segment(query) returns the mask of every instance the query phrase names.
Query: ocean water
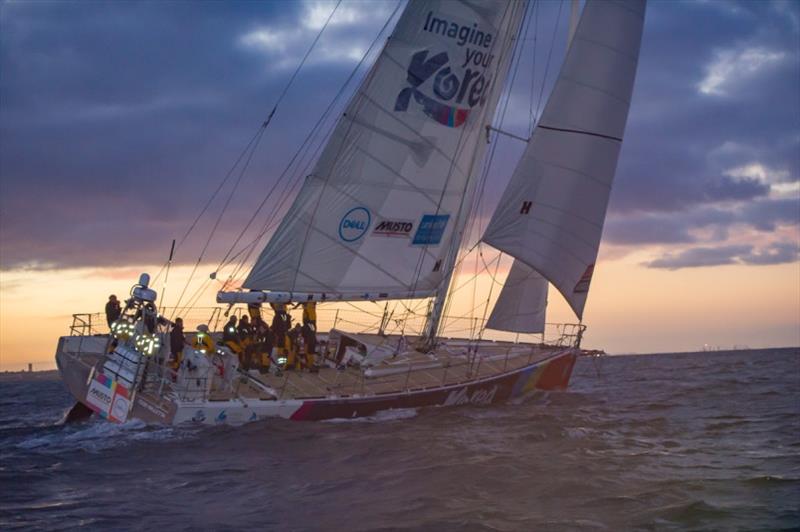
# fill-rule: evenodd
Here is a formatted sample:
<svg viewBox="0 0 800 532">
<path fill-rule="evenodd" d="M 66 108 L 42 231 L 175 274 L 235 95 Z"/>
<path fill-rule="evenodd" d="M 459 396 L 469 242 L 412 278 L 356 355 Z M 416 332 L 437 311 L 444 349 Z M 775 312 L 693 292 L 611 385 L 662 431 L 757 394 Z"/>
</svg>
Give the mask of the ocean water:
<svg viewBox="0 0 800 532">
<path fill-rule="evenodd" d="M 0 530 L 30 529 L 199 530 L 630 530 L 775 530 L 800 528 L 800 349 L 613 357 L 579 360 L 569 391 L 535 396 L 513 405 L 393 411 L 369 419 L 313 423 L 265 421 L 238 428 L 156 427 L 134 422 L 119 426 L 93 420 L 69 427 L 57 424 L 72 402 L 59 381 L 0 382 Z"/>
</svg>

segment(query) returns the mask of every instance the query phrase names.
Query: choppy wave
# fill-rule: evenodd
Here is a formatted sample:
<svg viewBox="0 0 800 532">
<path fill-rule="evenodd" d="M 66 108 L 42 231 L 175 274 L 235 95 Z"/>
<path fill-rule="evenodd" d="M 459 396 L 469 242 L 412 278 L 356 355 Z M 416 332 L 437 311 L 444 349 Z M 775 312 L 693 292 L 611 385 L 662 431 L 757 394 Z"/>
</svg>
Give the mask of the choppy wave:
<svg viewBox="0 0 800 532">
<path fill-rule="evenodd" d="M 240 427 L 148 426 L 134 421 L 119 426 L 94 420 L 72 426 L 57 424 L 71 400 L 58 382 L 32 382 L 0 387 L 0 529 L 68 529 L 76 527 L 147 530 L 154 529 L 455 530 L 791 529 L 800 525 L 800 354 L 796 350 L 750 353 L 614 357 L 579 361 L 568 392 L 535 395 L 519 403 L 483 408 L 473 407 L 391 410 L 368 418 L 318 423 L 269 420 Z"/>
</svg>

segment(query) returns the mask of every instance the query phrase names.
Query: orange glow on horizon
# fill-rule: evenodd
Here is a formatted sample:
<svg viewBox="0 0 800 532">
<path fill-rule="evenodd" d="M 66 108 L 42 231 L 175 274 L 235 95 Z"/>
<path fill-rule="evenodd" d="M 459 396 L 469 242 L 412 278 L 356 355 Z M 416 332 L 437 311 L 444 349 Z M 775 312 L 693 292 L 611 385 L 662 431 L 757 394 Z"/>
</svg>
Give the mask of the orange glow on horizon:
<svg viewBox="0 0 800 532">
<path fill-rule="evenodd" d="M 642 253 L 632 253 L 620 259 L 601 261 L 598 265 L 585 313 L 585 323 L 589 326 L 583 347 L 604 349 L 610 353 L 695 351 L 706 345 L 727 348 L 735 346 L 762 347 L 800 345 L 800 263 L 766 266 L 738 265 L 683 269 L 674 271 L 649 269 L 640 265 L 647 257 Z M 54 369 L 54 354 L 59 335 L 68 335 L 73 313 L 102 312 L 109 293 L 124 299 L 141 271 L 157 272 L 154 266 L 49 271 L 0 271 L 0 371 L 25 369 L 30 361 L 36 369 Z M 482 273 L 477 288 L 464 287 L 454 298 L 448 315 L 480 318 L 492 283 L 490 274 Z M 563 299 L 551 287 L 548 323 L 573 323 L 577 321 Z M 166 293 L 168 305 L 174 305 L 191 268 L 173 267 Z M 212 285 L 198 302 L 198 307 L 214 307 L 214 291 L 219 287 Z M 460 286 L 475 273 L 472 267 L 465 266 L 455 285 Z M 382 304 L 367 304 L 367 310 L 373 314 L 382 312 Z M 210 311 L 195 311 L 198 320 L 205 320 Z M 499 286 L 492 290 L 492 305 L 499 293 Z M 497 280 L 501 282 L 506 273 L 501 267 Z M 163 288 L 160 281 L 153 285 L 160 293 Z M 364 321 L 373 317 L 364 314 Z"/>
</svg>

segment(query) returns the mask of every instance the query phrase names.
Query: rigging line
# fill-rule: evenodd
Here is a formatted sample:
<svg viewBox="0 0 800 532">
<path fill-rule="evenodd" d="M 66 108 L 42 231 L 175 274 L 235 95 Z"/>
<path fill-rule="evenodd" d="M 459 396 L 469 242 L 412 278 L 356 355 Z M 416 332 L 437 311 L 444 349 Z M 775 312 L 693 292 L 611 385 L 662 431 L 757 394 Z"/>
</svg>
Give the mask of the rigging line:
<svg viewBox="0 0 800 532">
<path fill-rule="evenodd" d="M 541 106 L 543 95 L 547 80 L 553 50 L 557 33 L 560 23 L 564 0 L 559 1 L 559 7 L 553 31 L 550 48 L 548 54 L 545 66 L 544 75 L 540 90 L 539 97 L 537 103 L 536 110 L 537 122 L 540 117 L 539 113 L 542 111 Z"/>
<path fill-rule="evenodd" d="M 479 335 L 478 340 L 481 340 L 487 324 L 486 315 L 488 310 L 495 284 L 493 283 L 490 288 L 489 293 L 487 296 L 486 304 L 483 315 L 481 320 L 482 324 Z M 493 279 L 495 278 L 499 269 L 500 264 L 501 260 L 498 260 L 493 277 Z M 498 256 L 502 258 L 502 253 Z"/>
<path fill-rule="evenodd" d="M 258 138 L 269 125 L 276 112 L 278 107 L 283 100 L 292 84 L 297 76 L 328 25 L 334 14 L 341 4 L 341 0 L 338 0 L 336 5 L 329 15 L 320 31 L 317 34 L 311 45 L 300 62 L 287 83 L 284 87 L 272 109 L 258 130 L 229 171 L 212 196 L 203 208 L 186 233 L 181 239 L 177 246 L 179 248 L 193 230 L 210 205 L 227 182 L 236 167 L 253 142 Z M 156 280 L 160 277 L 163 266 L 156 276 Z"/>
<path fill-rule="evenodd" d="M 249 153 L 242 167 L 238 177 L 222 208 L 201 252 L 198 258 L 175 307 L 179 307 L 185 293 L 210 244 L 235 193 L 249 165 L 266 128 L 262 127 L 261 132 Z M 172 321 L 174 314 L 169 318 Z"/>
<path fill-rule="evenodd" d="M 226 281 L 226 285 L 230 285 L 234 284 L 238 281 L 239 275 L 245 268 L 257 245 L 268 231 L 275 227 L 275 221 L 282 206 L 287 202 L 289 198 L 296 194 L 298 188 L 302 183 L 300 179 L 293 181 L 291 180 L 287 181 L 279 199 L 277 207 L 269 217 L 256 237 L 250 244 L 242 249 L 237 255 L 244 253 L 244 255 L 232 272 Z M 233 259 L 227 263 L 232 264 Z"/>
<path fill-rule="evenodd" d="M 321 37 L 341 3 L 341 0 L 339 0 L 331 12 L 320 30 L 317 34 L 298 65 L 289 80 L 285 85 L 267 119 L 263 125 L 264 129 L 269 124 L 275 113 L 279 105 L 283 100 L 291 86 Z M 235 247 L 241 237 L 241 233 L 240 236 L 219 264 L 223 264 L 231 252 Z M 245 230 L 249 227 L 249 223 Z"/>
<path fill-rule="evenodd" d="M 394 10 L 361 58 L 330 103 L 326 110 L 311 130 L 280 176 L 278 181 L 261 203 L 243 231 L 242 235 L 247 230 L 266 204 L 274 190 L 288 173 L 298 157 L 308 149 L 309 142 L 316 136 L 317 131 L 328 117 L 333 108 L 355 76 L 396 14 L 402 3 L 398 3 Z M 247 262 L 256 245 L 268 230 L 269 226 L 274 216 L 267 221 L 258 237 L 253 243 L 243 262 Z M 320 144 L 315 151 L 319 152 L 325 143 L 325 135 L 320 140 Z M 335 120 L 329 129 L 329 134 L 336 124 Z M 283 204 L 289 197 L 284 197 L 279 203 Z M 313 157 L 308 161 L 307 168 L 311 163 Z M 237 271 L 243 267 L 242 265 Z"/>
<path fill-rule="evenodd" d="M 178 250 L 192 232 L 212 203 L 229 179 L 239 164 L 258 137 L 263 133 L 264 125 L 262 124 L 251 138 L 226 174 L 224 178 L 212 195 L 203 207 L 179 242 L 175 245 L 175 250 Z M 166 267 L 165 263 L 154 278 L 153 283 L 157 282 Z"/>
<path fill-rule="evenodd" d="M 278 106 L 288 92 L 290 87 L 302 68 L 324 32 L 341 3 L 342 0 L 338 0 L 336 4 L 318 33 L 317 34 L 308 49 L 281 93 L 267 119 L 267 124 L 271 120 Z"/>
<path fill-rule="evenodd" d="M 458 207 L 458 212 L 455 218 L 449 244 L 450 249 L 445 253 L 444 258 L 448 261 L 456 262 L 458 255 L 458 249 L 461 243 L 457 231 L 462 223 L 462 216 L 465 216 L 461 232 L 461 239 L 463 237 L 469 212 L 464 212 L 465 205 L 463 198 Z M 454 169 L 458 169 L 456 161 L 464 139 L 466 128 L 459 134 L 453 160 L 450 165 L 438 203 L 435 214 L 439 215 L 445 193 L 451 180 Z M 452 277 L 447 276 L 447 286 L 442 286 L 439 290 L 445 290 L 443 294 L 437 290 L 436 300 L 443 296 L 445 300 L 439 310 L 444 312 L 448 305 L 447 292 Z M 472 174 L 476 161 L 473 153 L 466 175 L 466 181 L 463 188 L 464 194 L 468 193 Z M 414 274 L 415 279 L 413 288 L 415 289 L 421 275 L 424 263 L 425 253 L 420 254 Z M 500 73 L 500 67 L 507 51 L 501 49 L 497 59 L 496 67 L 494 71 L 497 77 Z M 505 22 L 507 13 L 510 20 L 513 20 L 516 5 L 509 11 L 509 5 L 507 4 L 502 18 L 500 28 Z M 497 41 L 493 41 L 489 51 L 493 51 Z M 432 336 L 436 335 L 438 331 L 429 331 Z M 527 10 L 528 4 L 522 9 Z M 423 251 L 429 246 L 425 245 Z M 445 278 L 441 278 L 443 283 Z M 466 210 L 469 211 L 469 205 Z M 511 64 L 513 62 L 513 54 Z"/>
<path fill-rule="evenodd" d="M 469 212 L 476 214 L 470 227 L 470 231 L 478 230 L 478 242 L 468 251 L 463 255 L 461 259 L 454 268 L 454 270 L 460 269 L 461 263 L 480 242 L 481 228 L 480 211 L 490 168 L 494 158 L 499 140 L 494 143 L 489 151 L 489 154 L 483 166 L 483 171 L 479 181 L 478 191 Z M 499 127 L 502 128 L 503 126 L 511 97 L 511 93 L 519 71 L 524 43 L 527 39 L 528 30 L 530 25 L 526 24 L 522 39 L 518 39 L 514 44 L 511 60 L 509 65 L 512 70 L 511 79 L 501 107 Z M 528 8 L 530 4 L 526 4 L 523 16 L 523 22 L 528 16 Z M 449 311 L 452 301 L 448 300 L 445 306 L 445 312 Z"/>
<path fill-rule="evenodd" d="M 445 271 L 442 280 L 447 279 L 452 279 L 452 275 L 460 269 L 460 261 L 458 261 L 458 252 L 461 242 L 455 240 L 459 237 L 456 232 L 458 229 L 456 223 L 461 224 L 461 220 L 462 214 L 465 218 L 461 230 L 461 239 L 467 230 L 467 222 L 473 205 L 466 206 L 466 212 L 464 212 L 465 206 L 463 200 L 459 205 L 457 218 L 454 221 L 453 231 L 450 244 L 450 249 L 445 258 L 449 259 L 448 255 L 453 254 L 457 255 L 453 259 L 453 265 L 449 271 Z M 436 214 L 438 214 L 444 197 L 444 193 L 451 176 L 462 140 L 464 131 L 459 137 L 458 142 L 454 156 L 437 209 Z M 473 155 L 470 163 L 464 188 L 464 196 L 468 193 L 471 182 L 470 178 L 474 169 L 476 161 Z M 445 298 L 441 311 L 445 315 L 451 303 L 447 296 L 446 292 L 449 288 L 450 281 L 447 286 L 442 287 L 445 293 L 436 296 Z M 416 277 L 415 284 L 418 282 L 422 272 L 422 267 L 424 263 L 424 254 L 420 254 L 415 272 Z M 495 77 L 500 76 L 500 67 L 505 56 L 507 50 L 501 50 L 496 64 Z M 515 12 L 513 8 L 509 14 L 509 18 L 513 18 Z M 505 20 L 505 13 L 509 13 L 507 6 L 503 18 Z M 509 67 L 513 64 L 513 52 L 512 57 Z M 523 8 L 527 11 L 527 3 Z M 469 200 L 474 202 L 474 196 Z M 495 44 L 493 44 L 491 49 L 494 49 Z M 431 333 L 436 335 L 436 330 Z M 512 35 L 511 40 L 514 40 Z"/>
<path fill-rule="evenodd" d="M 306 229 L 302 245 L 297 262 L 296 269 L 298 273 L 304 257 L 309 236 L 311 230 L 314 225 L 315 218 L 321 202 L 325 194 L 329 182 L 343 153 L 343 148 L 354 126 L 355 122 L 350 120 L 342 137 L 342 142 L 325 177 L 314 208 Z M 355 93 L 345 109 L 345 115 L 352 104 L 354 110 L 353 115 L 357 116 L 367 100 L 364 94 L 366 91 L 358 89 Z M 362 87 L 366 88 L 370 87 L 377 71 L 375 65 L 385 53 L 385 51 L 390 39 L 387 38 L 374 64 L 373 64 L 362 83 Z M 379 34 L 380 35 L 393 17 L 394 13 L 389 18 Z M 296 274 L 292 284 L 293 291 L 297 281 L 297 275 Z"/>
<path fill-rule="evenodd" d="M 469 231 L 474 232 L 477 228 L 478 241 L 467 253 L 471 252 L 478 244 L 482 233 L 480 211 L 484 195 L 485 187 L 488 180 L 488 176 L 499 142 L 499 138 L 492 146 L 483 166 L 483 171 L 480 180 L 480 184 L 479 191 L 473 201 L 474 203 L 472 212 L 476 213 Z M 515 48 L 512 54 L 511 66 L 513 67 L 511 80 L 509 84 L 508 89 L 504 95 L 505 99 L 500 106 L 500 117 L 498 125 L 499 130 L 503 128 L 504 123 L 517 73 L 518 73 L 522 55 L 522 45 L 527 39 L 529 24 L 525 26 L 525 31 L 522 39 L 515 44 Z"/>
</svg>

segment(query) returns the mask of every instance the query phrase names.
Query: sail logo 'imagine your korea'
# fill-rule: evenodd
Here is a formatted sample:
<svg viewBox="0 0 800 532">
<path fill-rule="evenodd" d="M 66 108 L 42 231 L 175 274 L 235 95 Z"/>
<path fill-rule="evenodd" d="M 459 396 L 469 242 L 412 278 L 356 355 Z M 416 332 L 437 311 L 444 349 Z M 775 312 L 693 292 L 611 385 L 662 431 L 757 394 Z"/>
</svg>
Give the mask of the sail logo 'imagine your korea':
<svg viewBox="0 0 800 532">
<path fill-rule="evenodd" d="M 457 48 L 450 43 L 449 48 L 458 50 L 453 57 L 446 51 L 424 50 L 412 54 L 407 70 L 407 81 L 409 85 L 400 91 L 395 102 L 395 111 L 404 112 L 408 110 L 412 99 L 420 106 L 425 115 L 446 126 L 456 128 L 464 124 L 475 105 L 484 106 L 492 81 L 491 74 L 487 72 L 494 59 L 492 54 L 493 34 L 479 29 L 477 23 L 463 24 L 435 16 L 431 10 L 426 17 L 423 31 L 453 40 Z"/>
</svg>

